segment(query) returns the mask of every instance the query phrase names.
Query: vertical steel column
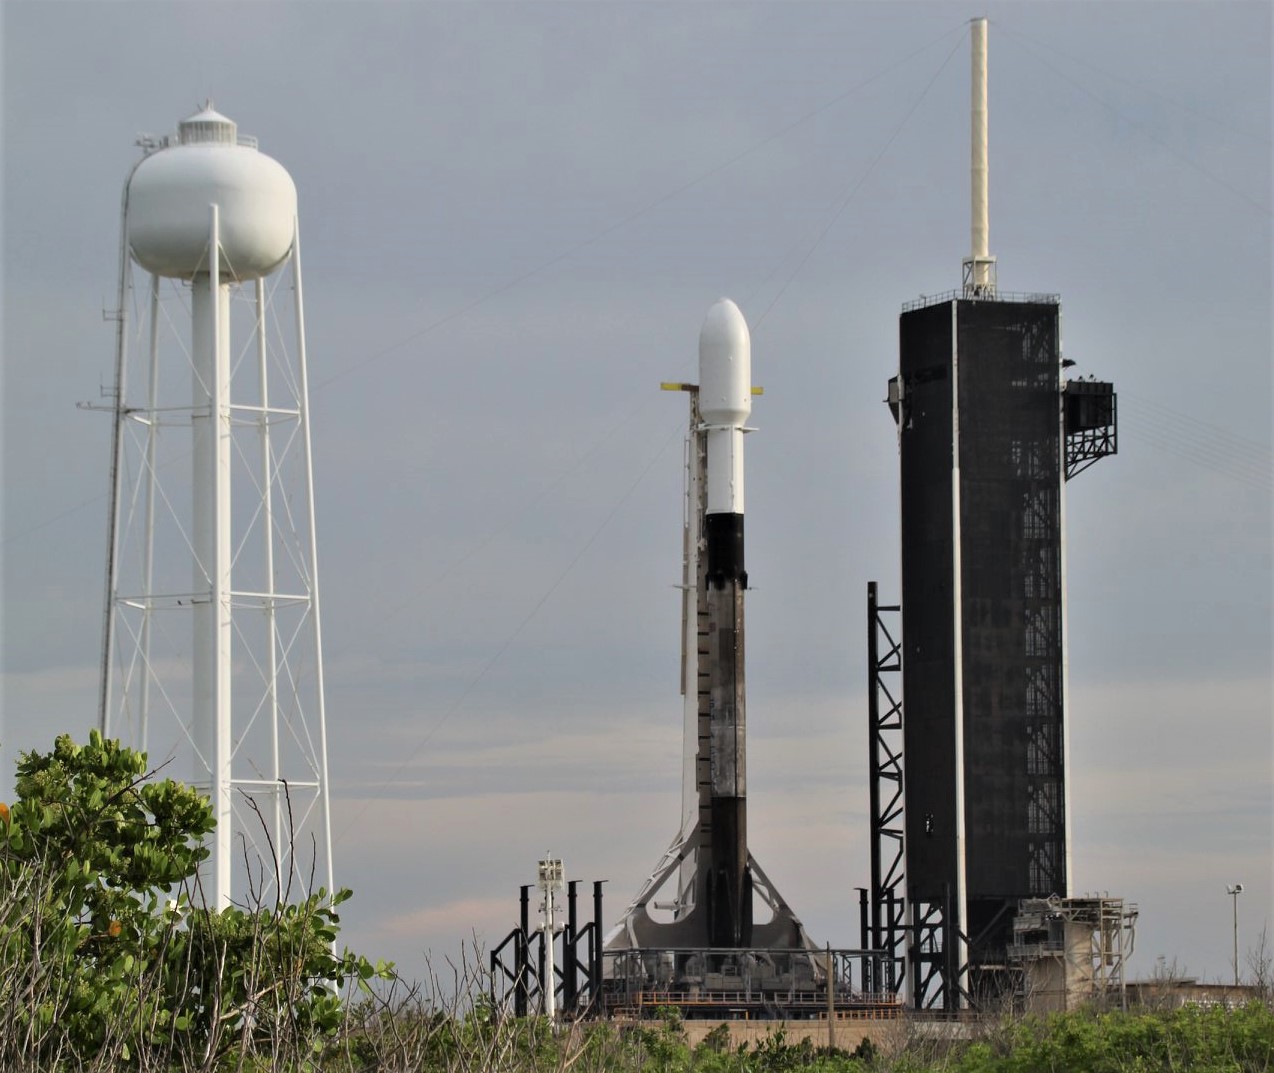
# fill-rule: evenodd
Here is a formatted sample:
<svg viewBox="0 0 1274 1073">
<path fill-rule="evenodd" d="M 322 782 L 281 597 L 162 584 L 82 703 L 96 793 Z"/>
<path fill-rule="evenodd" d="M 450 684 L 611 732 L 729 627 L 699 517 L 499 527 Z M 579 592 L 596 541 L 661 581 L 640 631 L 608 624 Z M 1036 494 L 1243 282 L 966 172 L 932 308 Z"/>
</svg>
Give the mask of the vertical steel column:
<svg viewBox="0 0 1274 1073">
<path fill-rule="evenodd" d="M 869 581 L 868 586 L 867 611 L 869 751 L 870 863 L 873 912 L 871 945 L 878 947 L 882 939 L 882 923 L 879 904 L 883 896 L 881 846 L 881 767 L 877 747 L 879 724 L 879 702 L 877 685 L 879 677 L 878 624 L 878 590 L 876 581 Z"/>
<path fill-rule="evenodd" d="M 942 920 L 941 924 L 943 979 L 942 993 L 944 1010 L 951 1011 L 959 1009 L 959 991 L 957 985 L 962 970 L 957 949 L 957 943 L 953 941 L 955 929 L 953 925 L 953 894 L 950 885 L 944 885 Z"/>
<path fill-rule="evenodd" d="M 592 933 L 590 937 L 590 956 L 591 968 L 590 973 L 592 986 L 591 997 L 591 1007 L 594 1013 L 598 1014 L 602 1013 L 603 969 L 603 922 L 602 907 L 603 903 L 602 886 L 605 880 L 594 881 L 593 888 L 594 916 Z"/>
<path fill-rule="evenodd" d="M 555 1012 L 552 1005 L 552 999 L 554 991 L 554 980 L 546 978 L 554 975 L 551 965 L 547 965 L 548 953 L 548 946 L 553 940 L 552 934 L 545 935 L 541 930 L 538 952 L 537 969 L 537 975 L 539 982 L 539 1012 L 552 1020 Z"/>
<path fill-rule="evenodd" d="M 567 886 L 568 907 L 567 924 L 563 937 L 562 973 L 563 977 L 562 1007 L 570 1015 L 575 1015 L 578 996 L 578 973 L 579 969 L 577 953 L 578 932 L 577 927 L 577 890 L 578 880 L 570 880 Z"/>
<path fill-rule="evenodd" d="M 145 415 L 148 423 L 146 452 L 145 537 L 143 576 L 143 589 L 146 594 L 146 608 L 144 612 L 140 642 L 141 659 L 144 670 L 151 665 L 151 631 L 153 611 L 155 540 L 155 509 L 158 489 L 156 480 L 159 427 L 159 315 L 160 277 L 152 273 L 150 282 L 149 369 L 147 406 Z M 151 684 L 151 676 L 148 671 L 142 674 L 138 720 L 138 739 L 142 752 L 149 749 L 148 730 Z"/>
<path fill-rule="evenodd" d="M 898 898 L 893 890 L 886 890 L 884 904 L 885 918 L 889 923 L 889 933 L 896 936 L 894 944 L 888 948 L 889 953 L 883 960 L 884 969 L 883 980 L 885 991 L 895 993 L 900 992 L 905 975 L 906 958 L 907 952 L 905 944 L 906 930 L 902 925 L 905 918 L 905 904 L 902 899 Z M 902 944 L 901 951 L 898 944 Z"/>
<path fill-rule="evenodd" d="M 869 899 L 869 892 L 867 888 L 857 888 L 859 895 L 860 923 L 860 947 L 865 950 L 873 948 L 870 922 Z M 874 970 L 871 957 L 865 954 L 862 959 L 860 974 L 863 991 L 871 991 L 876 989 L 874 982 L 877 974 Z"/>
<path fill-rule="evenodd" d="M 192 583 L 192 666 L 191 731 L 197 753 L 193 774 L 196 788 L 208 791 L 216 827 L 209 839 L 212 857 L 204 874 L 216 910 L 230 906 L 233 843 L 232 626 L 231 442 L 229 285 L 220 281 L 220 240 L 219 205 L 209 207 L 208 272 L 195 277 L 191 287 L 192 435 L 192 506 L 191 542 L 194 552 Z"/>
<path fill-rule="evenodd" d="M 116 324 L 116 342 L 110 472 L 110 495 L 107 516 L 107 551 L 102 636 L 102 657 L 100 678 L 98 727 L 105 738 L 120 737 L 119 730 L 111 725 L 110 703 L 113 692 L 112 654 L 115 648 L 115 593 L 119 573 L 121 501 L 119 475 L 124 455 L 124 434 L 128 339 L 127 314 L 132 279 L 128 238 L 128 198 L 129 186 L 140 160 L 130 170 L 121 195 L 119 275 L 116 306 L 113 313 Z"/>
<path fill-rule="evenodd" d="M 266 314 L 267 304 L 264 279 L 255 281 L 255 324 L 260 400 L 258 420 L 263 518 L 264 604 L 263 609 L 266 621 L 266 703 L 271 739 L 269 778 L 271 782 L 273 859 L 276 886 L 280 899 L 284 890 L 283 863 L 285 831 L 283 821 L 283 796 L 285 788 L 280 760 L 278 674 L 279 657 L 276 580 L 277 576 L 274 562 L 273 467 L 269 405 L 269 386 Z"/>
<path fill-rule="evenodd" d="M 527 1017 L 529 990 L 529 917 L 530 885 L 521 885 L 520 890 L 520 919 L 519 938 L 516 945 L 515 964 L 516 981 L 515 986 L 515 1015 L 519 1017 Z"/>
<path fill-rule="evenodd" d="M 864 941 L 864 946 L 886 951 L 887 971 L 876 973 L 876 983 L 895 989 L 901 987 L 906 975 L 904 871 L 904 796 L 902 742 L 903 704 L 886 683 L 886 674 L 901 680 L 901 645 L 884 620 L 886 615 L 900 616 L 899 605 L 880 606 L 876 581 L 868 582 L 867 614 L 870 831 L 871 876 L 871 942 Z"/>
<path fill-rule="evenodd" d="M 295 321 L 299 398 L 302 438 L 304 446 L 305 488 L 305 506 L 308 528 L 310 616 L 311 634 L 316 663 L 314 669 L 315 679 L 318 746 L 318 798 L 321 810 L 322 837 L 326 863 L 327 890 L 334 890 L 330 802 L 325 705 L 325 684 L 323 672 L 321 623 L 312 445 L 299 228 L 299 220 L 294 216 L 291 261 L 295 299 Z"/>
</svg>

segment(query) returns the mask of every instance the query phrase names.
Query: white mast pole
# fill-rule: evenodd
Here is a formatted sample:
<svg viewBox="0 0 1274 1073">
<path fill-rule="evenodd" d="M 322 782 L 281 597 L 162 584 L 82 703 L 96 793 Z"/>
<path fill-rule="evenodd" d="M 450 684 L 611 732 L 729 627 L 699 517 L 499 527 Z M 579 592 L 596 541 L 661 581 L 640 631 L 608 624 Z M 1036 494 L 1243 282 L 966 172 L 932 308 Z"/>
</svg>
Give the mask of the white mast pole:
<svg viewBox="0 0 1274 1073">
<path fill-rule="evenodd" d="M 972 19 L 971 30 L 971 253 L 965 264 L 964 290 L 966 296 L 994 297 L 995 291 L 994 261 L 989 252 L 989 191 L 987 18 Z"/>
<path fill-rule="evenodd" d="M 975 284 L 981 286 L 986 284 L 984 263 L 989 255 L 988 143 L 987 40 L 987 19 L 981 18 L 973 21 L 971 33 L 972 46 L 971 101 L 971 248 L 976 267 Z"/>
<path fill-rule="evenodd" d="M 551 1023 L 555 1020 L 556 1011 L 555 996 L 555 953 L 554 944 L 555 934 L 553 886 L 550 884 L 546 889 L 544 930 L 546 978 L 542 983 L 544 1001 L 545 1015 Z"/>
<path fill-rule="evenodd" d="M 540 860 L 538 870 L 539 886 L 544 895 L 543 909 L 544 917 L 542 926 L 545 960 L 545 977 L 541 982 L 542 1008 L 547 1019 L 553 1024 L 556 1014 L 555 978 L 556 973 L 554 943 L 555 939 L 555 914 L 554 893 L 564 887 L 562 859 L 548 857 Z"/>
<path fill-rule="evenodd" d="M 310 617 L 315 658 L 316 712 L 319 738 L 318 761 L 319 796 L 321 833 L 326 864 L 327 891 L 332 892 L 334 885 L 326 727 L 325 688 L 322 654 L 322 645 L 311 422 L 310 418 L 299 226 L 299 218 L 294 215 L 291 258 L 295 291 L 296 340 L 299 383 L 299 404 L 303 429 L 304 461 L 309 544 L 310 592 Z"/>
</svg>

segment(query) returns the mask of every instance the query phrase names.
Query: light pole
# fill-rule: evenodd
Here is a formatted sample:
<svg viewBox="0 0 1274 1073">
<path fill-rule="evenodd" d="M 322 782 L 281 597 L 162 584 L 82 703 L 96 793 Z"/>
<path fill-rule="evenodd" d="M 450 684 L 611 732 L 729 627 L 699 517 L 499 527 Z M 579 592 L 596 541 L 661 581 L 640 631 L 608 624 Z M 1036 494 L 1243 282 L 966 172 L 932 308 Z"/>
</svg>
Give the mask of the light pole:
<svg viewBox="0 0 1274 1073">
<path fill-rule="evenodd" d="M 541 860 L 538 867 L 539 887 L 545 898 L 541 908 L 544 913 L 543 929 L 545 958 L 545 979 L 541 981 L 541 992 L 544 1014 L 551 1024 L 555 1022 L 556 1012 L 556 973 L 554 944 L 556 931 L 555 922 L 556 909 L 554 895 L 565 887 L 562 859 L 549 857 Z"/>
<path fill-rule="evenodd" d="M 1227 892 L 1233 899 L 1233 946 L 1234 986 L 1239 987 L 1238 936 L 1237 898 L 1244 890 L 1242 883 L 1237 883 L 1232 886 L 1227 886 Z"/>
</svg>

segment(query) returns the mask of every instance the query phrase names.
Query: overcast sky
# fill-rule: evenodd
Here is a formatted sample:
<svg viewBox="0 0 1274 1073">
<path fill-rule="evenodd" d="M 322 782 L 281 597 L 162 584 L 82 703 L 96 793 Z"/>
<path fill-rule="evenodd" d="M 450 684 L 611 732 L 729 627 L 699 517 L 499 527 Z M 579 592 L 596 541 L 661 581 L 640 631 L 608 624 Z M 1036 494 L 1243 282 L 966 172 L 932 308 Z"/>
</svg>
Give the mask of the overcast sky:
<svg viewBox="0 0 1274 1073">
<path fill-rule="evenodd" d="M 1003 290 L 1061 293 L 1065 356 L 1120 391 L 1120 450 L 1067 487 L 1074 892 L 1109 891 L 1141 905 L 1133 975 L 1150 975 L 1159 956 L 1208 980 L 1230 977 L 1231 905 L 1225 885 L 1241 881 L 1240 945 L 1253 946 L 1274 905 L 1271 710 L 1271 9 L 1268 4 L 638 3 L 3 3 L 3 706 L 0 799 L 10 792 L 13 757 L 68 730 L 83 738 L 95 720 L 108 474 L 108 419 L 76 409 L 111 380 L 120 193 L 140 132 L 167 133 L 209 96 L 296 179 L 304 251 L 337 880 L 354 888 L 343 937 L 362 953 L 397 959 L 411 976 L 515 925 L 517 888 L 549 849 L 581 880 L 606 879 L 608 923 L 625 907 L 675 832 L 680 811 L 679 582 L 684 397 L 659 392 L 660 380 L 694 378 L 699 324 L 715 298 L 732 296 L 752 325 L 754 379 L 765 387 L 748 441 L 750 824 L 753 852 L 819 943 L 858 945 L 857 887 L 868 884 L 865 590 L 877 578 L 886 601 L 898 596 L 897 442 L 884 398 L 902 302 L 957 287 L 968 244 L 968 17 L 990 15 L 991 245 Z"/>
</svg>

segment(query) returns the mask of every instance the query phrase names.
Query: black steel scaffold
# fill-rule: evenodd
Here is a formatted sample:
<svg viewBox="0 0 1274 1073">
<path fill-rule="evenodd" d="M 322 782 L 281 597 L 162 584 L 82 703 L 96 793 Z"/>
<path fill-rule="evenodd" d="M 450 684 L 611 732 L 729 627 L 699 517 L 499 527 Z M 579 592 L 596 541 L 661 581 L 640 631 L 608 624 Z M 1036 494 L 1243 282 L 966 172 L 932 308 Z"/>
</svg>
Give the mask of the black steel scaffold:
<svg viewBox="0 0 1274 1073">
<path fill-rule="evenodd" d="M 901 676 L 900 605 L 880 606 L 876 581 L 868 582 L 867 614 L 868 658 L 868 734 L 871 869 L 870 906 L 870 940 L 863 943 L 884 952 L 873 984 L 877 989 L 897 993 L 905 978 L 906 940 L 904 865 L 905 848 Z"/>
<path fill-rule="evenodd" d="M 520 923 L 490 953 L 491 1000 L 497 1009 L 507 1009 L 518 1018 L 542 1012 L 547 1008 L 547 941 L 556 944 L 552 985 L 556 1001 L 552 1005 L 564 1018 L 575 1019 L 597 1015 L 601 1008 L 602 956 L 602 880 L 593 882 L 593 919 L 581 925 L 578 916 L 578 879 L 567 882 L 567 921 L 548 938 L 543 928 L 530 924 L 530 885 L 520 886 Z"/>
</svg>

